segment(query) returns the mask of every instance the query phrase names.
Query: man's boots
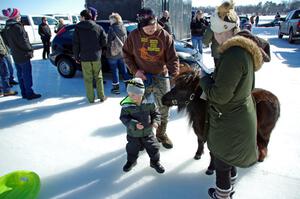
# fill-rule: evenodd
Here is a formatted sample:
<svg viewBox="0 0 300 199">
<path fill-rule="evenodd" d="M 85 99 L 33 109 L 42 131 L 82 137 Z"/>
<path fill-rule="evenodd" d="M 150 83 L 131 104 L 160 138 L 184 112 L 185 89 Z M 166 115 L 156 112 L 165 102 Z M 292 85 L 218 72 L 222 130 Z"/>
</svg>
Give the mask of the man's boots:
<svg viewBox="0 0 300 199">
<path fill-rule="evenodd" d="M 111 89 L 111 93 L 116 94 L 120 94 L 120 91 L 119 84 L 114 84 L 116 85 L 111 85 L 114 87 Z"/>
<path fill-rule="evenodd" d="M 171 140 L 168 137 L 166 133 L 167 123 L 163 122 L 162 122 L 160 126 L 157 128 L 156 135 L 157 140 L 162 143 L 162 144 L 165 148 L 169 149 L 173 148 L 173 144 Z"/>
</svg>

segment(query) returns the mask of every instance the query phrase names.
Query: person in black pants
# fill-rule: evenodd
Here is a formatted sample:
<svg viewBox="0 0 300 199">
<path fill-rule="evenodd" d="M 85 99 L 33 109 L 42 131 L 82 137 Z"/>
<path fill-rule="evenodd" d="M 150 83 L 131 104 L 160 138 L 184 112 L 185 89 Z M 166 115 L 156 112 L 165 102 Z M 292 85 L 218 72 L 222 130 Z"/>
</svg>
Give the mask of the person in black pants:
<svg viewBox="0 0 300 199">
<path fill-rule="evenodd" d="M 47 59 L 49 56 L 50 52 L 50 47 L 51 31 L 49 25 L 47 23 L 47 19 L 46 17 L 42 17 L 42 22 L 39 26 L 38 32 L 41 37 L 41 38 L 43 45 L 43 59 Z M 46 57 L 47 54 L 47 58 Z"/>
<path fill-rule="evenodd" d="M 127 158 L 127 162 L 123 167 L 123 171 L 126 172 L 130 171 L 137 163 L 138 156 L 139 152 L 145 148 L 150 158 L 150 167 L 154 168 L 158 173 L 164 173 L 165 171 L 164 167 L 160 163 L 160 155 L 159 150 L 160 146 L 154 134 L 159 125 L 161 121 L 161 116 L 158 109 L 154 103 L 150 103 L 144 100 L 145 87 L 142 79 L 136 77 L 131 80 L 127 81 L 127 90 L 128 96 L 124 98 L 121 102 L 122 110 L 121 109 L 120 119 L 126 127 L 127 131 L 127 140 L 128 142 L 126 146 Z"/>
</svg>

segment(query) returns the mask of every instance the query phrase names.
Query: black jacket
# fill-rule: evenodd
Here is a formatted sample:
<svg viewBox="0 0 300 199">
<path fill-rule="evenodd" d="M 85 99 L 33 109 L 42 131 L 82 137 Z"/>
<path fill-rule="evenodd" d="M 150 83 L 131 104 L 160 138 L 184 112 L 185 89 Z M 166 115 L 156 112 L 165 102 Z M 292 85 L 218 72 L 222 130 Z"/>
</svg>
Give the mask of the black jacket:
<svg viewBox="0 0 300 199">
<path fill-rule="evenodd" d="M 50 40 L 51 36 L 51 31 L 49 25 L 45 23 L 41 23 L 39 26 L 38 31 L 39 35 L 40 35 L 42 40 Z"/>
<path fill-rule="evenodd" d="M 91 20 L 86 20 L 88 21 L 83 21 L 77 24 L 75 28 L 75 31 L 73 37 L 73 52 L 76 60 L 85 61 L 99 61 L 101 58 L 102 48 L 106 46 L 107 42 L 107 36 L 105 32 L 102 27 Z"/>
<path fill-rule="evenodd" d="M 197 20 L 198 19 L 193 19 L 190 24 L 191 34 L 193 36 L 203 36 L 204 33 L 206 29 L 209 25 L 207 21 L 206 20 L 202 18 L 203 19 Z"/>
<path fill-rule="evenodd" d="M 172 35 L 171 25 L 169 21 L 170 20 L 164 17 L 163 17 L 158 21 L 159 23 L 163 28 L 165 30 L 170 34 Z"/>
<path fill-rule="evenodd" d="M 28 35 L 21 23 L 16 21 L 15 19 L 9 19 L 11 20 L 7 20 L 6 25 L 4 31 L 4 40 L 11 50 L 11 53 L 15 62 L 15 63 L 20 64 L 24 63 L 30 60 L 33 56 L 33 50 L 31 45 L 29 41 Z"/>
</svg>

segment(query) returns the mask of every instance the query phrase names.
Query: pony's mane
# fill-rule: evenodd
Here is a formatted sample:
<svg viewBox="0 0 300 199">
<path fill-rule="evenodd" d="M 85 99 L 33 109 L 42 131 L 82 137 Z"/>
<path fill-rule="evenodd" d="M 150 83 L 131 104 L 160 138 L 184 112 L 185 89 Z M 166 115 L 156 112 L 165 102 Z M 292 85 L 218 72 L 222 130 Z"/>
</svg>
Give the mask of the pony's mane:
<svg viewBox="0 0 300 199">
<path fill-rule="evenodd" d="M 200 99 L 200 96 L 202 92 L 202 90 L 199 84 L 200 80 L 200 77 L 199 70 L 196 70 L 189 67 L 186 68 L 181 68 L 180 73 L 175 78 L 175 86 L 178 90 L 179 89 L 189 90 L 191 94 L 194 93 L 195 95 L 193 100 L 187 105 L 181 105 L 183 106 L 178 105 L 178 112 L 184 111 L 185 109 L 189 119 L 189 125 L 192 126 L 195 119 L 196 118 L 201 117 L 198 115 L 201 115 L 201 111 L 205 111 L 204 107 L 206 102 L 202 99 Z"/>
<path fill-rule="evenodd" d="M 183 67 L 185 68 L 181 68 L 180 72 L 175 78 L 175 83 L 176 87 L 180 88 L 191 89 L 192 91 L 196 91 L 199 86 L 200 77 L 199 72 L 198 70 L 193 69 L 189 67 Z"/>
</svg>

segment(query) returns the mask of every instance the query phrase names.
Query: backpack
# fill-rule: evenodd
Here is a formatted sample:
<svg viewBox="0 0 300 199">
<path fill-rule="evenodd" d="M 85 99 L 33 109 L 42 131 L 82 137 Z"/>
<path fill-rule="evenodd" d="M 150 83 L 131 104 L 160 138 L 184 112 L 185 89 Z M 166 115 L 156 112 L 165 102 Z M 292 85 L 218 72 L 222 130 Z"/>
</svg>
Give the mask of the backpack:
<svg viewBox="0 0 300 199">
<path fill-rule="evenodd" d="M 115 34 L 115 38 L 112 40 L 110 50 L 112 56 L 115 56 L 122 52 L 122 48 L 124 44 L 123 43 L 119 37 Z"/>
</svg>

